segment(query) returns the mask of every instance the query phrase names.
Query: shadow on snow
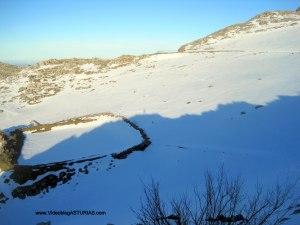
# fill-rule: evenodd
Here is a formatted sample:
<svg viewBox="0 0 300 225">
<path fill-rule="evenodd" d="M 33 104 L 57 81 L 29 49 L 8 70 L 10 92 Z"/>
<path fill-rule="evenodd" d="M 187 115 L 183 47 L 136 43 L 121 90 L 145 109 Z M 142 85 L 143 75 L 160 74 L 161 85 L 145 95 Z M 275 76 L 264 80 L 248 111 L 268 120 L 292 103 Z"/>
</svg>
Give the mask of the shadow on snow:
<svg viewBox="0 0 300 225">
<path fill-rule="evenodd" d="M 271 152 L 275 154 L 285 153 L 299 157 L 300 135 L 299 129 L 300 125 L 300 96 L 291 97 L 282 96 L 265 106 L 252 105 L 244 102 L 238 102 L 219 106 L 215 111 L 210 111 L 197 115 L 184 115 L 178 118 L 166 118 L 156 114 L 148 114 L 134 116 L 129 119 L 137 124 L 144 129 L 152 141 L 152 145 L 145 151 L 150 151 L 158 146 L 174 149 L 192 149 L 211 148 L 219 151 L 245 153 L 251 154 L 252 152 L 265 153 Z M 134 134 L 122 128 L 122 121 L 113 122 L 107 123 L 77 137 L 73 136 L 60 142 L 46 151 L 36 155 L 30 159 L 30 162 L 38 162 L 42 159 L 58 159 L 57 154 L 62 155 L 68 159 L 73 159 L 74 153 L 80 151 L 83 155 L 80 157 L 96 154 L 108 154 L 122 150 L 138 143 L 139 141 L 138 133 L 133 130 Z"/>
</svg>

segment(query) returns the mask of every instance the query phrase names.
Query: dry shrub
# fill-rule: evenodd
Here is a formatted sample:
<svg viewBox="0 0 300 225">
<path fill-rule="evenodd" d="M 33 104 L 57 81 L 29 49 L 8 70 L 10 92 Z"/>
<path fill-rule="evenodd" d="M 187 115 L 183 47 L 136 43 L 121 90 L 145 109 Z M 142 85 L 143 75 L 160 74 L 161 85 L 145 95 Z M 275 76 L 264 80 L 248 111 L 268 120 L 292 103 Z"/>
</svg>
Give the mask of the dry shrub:
<svg viewBox="0 0 300 225">
<path fill-rule="evenodd" d="M 0 62 L 0 79 L 4 79 L 10 76 L 12 76 L 18 74 L 19 71 L 20 73 L 21 68 L 17 66 L 12 65 Z"/>
<path fill-rule="evenodd" d="M 229 179 L 221 168 L 216 178 L 209 171 L 205 175 L 205 190 L 201 193 L 197 188 L 191 198 L 185 196 L 179 199 L 175 199 L 167 203 L 162 200 L 160 194 L 159 184 L 154 182 L 150 185 L 144 187 L 144 197 L 141 201 L 141 205 L 139 210 L 134 212 L 139 223 L 145 225 L 170 225 L 174 224 L 181 225 L 215 225 L 228 224 L 251 225 L 276 225 L 283 224 L 287 220 L 289 215 L 293 212 L 295 204 L 292 193 L 294 185 L 289 184 L 281 185 L 277 185 L 269 191 L 263 191 L 262 187 L 257 187 L 256 192 L 252 195 L 246 195 L 243 188 L 243 184 L 240 177 L 233 179 Z"/>
</svg>

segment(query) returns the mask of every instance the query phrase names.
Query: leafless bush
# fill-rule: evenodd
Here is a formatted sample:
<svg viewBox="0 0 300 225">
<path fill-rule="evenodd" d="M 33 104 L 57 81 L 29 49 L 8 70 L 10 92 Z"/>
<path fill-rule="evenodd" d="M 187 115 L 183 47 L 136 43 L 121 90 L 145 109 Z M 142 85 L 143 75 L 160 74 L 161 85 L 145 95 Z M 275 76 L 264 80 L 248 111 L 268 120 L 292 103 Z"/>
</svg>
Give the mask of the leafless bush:
<svg viewBox="0 0 300 225">
<path fill-rule="evenodd" d="M 141 205 L 139 210 L 134 212 L 139 223 L 137 224 L 150 225 L 218 225 L 227 224 L 250 225 L 276 225 L 283 224 L 287 220 L 289 215 L 293 212 L 295 203 L 292 193 L 294 185 L 290 184 L 281 185 L 277 185 L 269 191 L 263 191 L 262 187 L 258 186 L 255 193 L 251 195 L 246 195 L 243 188 L 243 183 L 240 177 L 233 179 L 229 179 L 221 168 L 216 178 L 209 171 L 205 175 L 205 188 L 203 193 L 196 187 L 194 193 L 191 197 L 186 196 L 179 199 L 175 199 L 167 204 L 161 199 L 159 184 L 153 181 L 151 185 L 144 187 L 144 197 L 141 201 Z"/>
</svg>

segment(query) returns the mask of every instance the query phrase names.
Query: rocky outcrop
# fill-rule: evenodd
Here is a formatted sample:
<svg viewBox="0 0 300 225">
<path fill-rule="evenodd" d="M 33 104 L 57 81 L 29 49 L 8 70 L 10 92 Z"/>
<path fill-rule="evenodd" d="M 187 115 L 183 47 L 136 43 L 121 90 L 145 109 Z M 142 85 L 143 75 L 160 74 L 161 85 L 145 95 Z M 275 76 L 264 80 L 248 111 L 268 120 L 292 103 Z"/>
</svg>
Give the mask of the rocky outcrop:
<svg viewBox="0 0 300 225">
<path fill-rule="evenodd" d="M 16 164 L 21 152 L 25 137 L 22 131 L 18 129 L 17 129 L 8 134 L 8 135 L 1 131 L 0 132 L 0 170 L 8 170 L 10 169 Z"/>
<path fill-rule="evenodd" d="M 8 142 L 8 138 L 6 134 L 4 132 L 0 131 L 0 166 L 1 170 L 5 170 L 10 168 L 11 166 L 11 162 L 9 154 L 10 151 Z"/>
<path fill-rule="evenodd" d="M 92 161 L 98 160 L 103 158 L 107 156 L 97 156 L 93 157 L 83 158 L 81 159 L 50 163 L 51 164 L 29 165 L 15 165 L 10 177 L 16 184 L 21 184 L 11 191 L 11 195 L 15 198 L 23 199 L 43 193 L 48 193 L 49 189 L 54 188 L 59 185 L 67 183 L 76 173 L 76 169 L 72 167 L 75 164 L 80 165 L 83 163 L 87 163 L 86 165 L 79 169 L 80 173 L 84 168 L 85 174 L 88 174 L 88 167 L 92 165 Z M 28 185 L 23 185 L 29 181 L 34 181 Z M 42 177 L 40 180 L 40 175 Z M 45 176 L 45 174 L 49 174 Z"/>
<path fill-rule="evenodd" d="M 8 199 L 9 201 L 9 198 L 5 196 L 6 195 L 2 192 L 0 192 L 0 204 L 5 204 Z"/>
</svg>

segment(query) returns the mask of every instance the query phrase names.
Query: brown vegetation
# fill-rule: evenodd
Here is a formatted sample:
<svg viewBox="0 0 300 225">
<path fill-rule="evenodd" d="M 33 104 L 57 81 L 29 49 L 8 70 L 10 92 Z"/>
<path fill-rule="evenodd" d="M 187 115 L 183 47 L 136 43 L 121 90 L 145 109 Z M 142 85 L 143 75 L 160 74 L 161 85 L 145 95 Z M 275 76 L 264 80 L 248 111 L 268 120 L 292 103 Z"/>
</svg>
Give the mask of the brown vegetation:
<svg viewBox="0 0 300 225">
<path fill-rule="evenodd" d="M 4 79 L 10 76 L 13 76 L 17 74 L 21 71 L 21 68 L 17 66 L 12 65 L 0 62 L 0 79 Z"/>
<path fill-rule="evenodd" d="M 17 165 L 17 161 L 21 153 L 21 151 L 24 141 L 25 137 L 22 131 L 18 129 L 16 129 L 8 135 L 7 136 L 4 132 L 0 131 L 0 169 L 3 170 L 8 170 L 12 168 L 16 163 Z"/>
<path fill-rule="evenodd" d="M 76 58 L 70 59 L 52 59 L 43 61 L 25 69 L 21 72 L 29 79 L 27 85 L 19 89 L 19 99 L 31 105 L 39 103 L 46 97 L 49 97 L 57 94 L 64 88 L 66 81 L 61 79 L 66 76 L 70 76 L 69 82 L 74 81 L 74 76 L 79 74 L 89 76 L 89 77 L 83 79 L 83 82 L 72 84 L 71 85 L 75 90 L 79 90 L 92 88 L 92 78 L 93 74 L 104 73 L 117 68 L 127 66 L 131 64 L 137 64 L 142 59 L 146 58 L 146 55 L 138 56 L 124 55 L 113 59 L 101 59 L 97 58 L 85 59 L 80 59 Z M 86 64 L 90 64 L 95 67 L 95 71 L 86 70 L 81 67 Z"/>
</svg>

